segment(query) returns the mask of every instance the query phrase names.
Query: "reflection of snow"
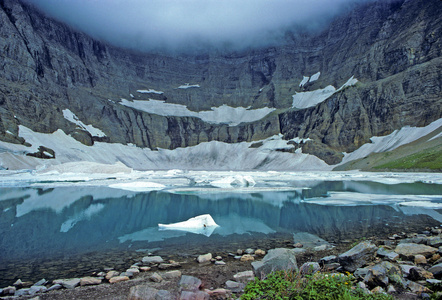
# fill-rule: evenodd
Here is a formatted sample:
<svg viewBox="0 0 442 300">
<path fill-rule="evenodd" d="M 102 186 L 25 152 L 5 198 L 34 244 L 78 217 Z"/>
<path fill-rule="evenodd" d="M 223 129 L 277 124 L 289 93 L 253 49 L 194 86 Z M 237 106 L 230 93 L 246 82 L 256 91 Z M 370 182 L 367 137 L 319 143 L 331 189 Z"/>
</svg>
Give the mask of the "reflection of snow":
<svg viewBox="0 0 442 300">
<path fill-rule="evenodd" d="M 99 212 L 103 209 L 105 205 L 101 203 L 96 203 L 98 204 L 92 204 L 86 209 L 82 212 L 77 214 L 73 217 L 67 220 L 61 225 L 60 232 L 67 232 L 71 229 L 79 222 L 83 220 L 90 219 L 93 215 L 98 213 Z"/>
<path fill-rule="evenodd" d="M 192 233 L 205 235 L 209 237 L 218 226 L 210 215 L 206 214 L 191 218 L 186 221 L 176 223 L 168 224 L 158 224 L 159 230 L 174 230 L 190 232 Z"/>
</svg>

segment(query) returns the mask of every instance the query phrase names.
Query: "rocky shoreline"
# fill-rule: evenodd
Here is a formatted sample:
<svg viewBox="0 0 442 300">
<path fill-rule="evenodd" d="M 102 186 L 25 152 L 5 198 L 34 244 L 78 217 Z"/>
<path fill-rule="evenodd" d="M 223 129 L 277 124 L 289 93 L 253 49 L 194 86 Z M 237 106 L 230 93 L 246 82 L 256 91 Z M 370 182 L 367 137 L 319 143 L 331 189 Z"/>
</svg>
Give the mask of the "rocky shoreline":
<svg viewBox="0 0 442 300">
<path fill-rule="evenodd" d="M 57 279 L 50 281 L 43 279 L 35 283 L 18 280 L 12 285 L 0 289 L 1 299 L 19 298 L 24 299 L 222 299 L 239 298 L 248 282 L 256 277 L 263 278 L 272 270 L 287 269 L 299 270 L 302 275 L 318 272 L 352 274 L 355 279 L 353 284 L 369 293 L 387 293 L 398 299 L 413 299 L 426 298 L 442 289 L 442 228 L 429 228 L 421 233 L 399 233 L 383 238 L 360 241 L 358 243 L 333 245 L 318 237 L 307 233 L 298 233 L 287 247 L 264 250 L 260 249 L 239 249 L 234 253 L 218 253 L 214 255 L 208 253 L 180 261 L 175 261 L 150 253 L 136 261 L 123 272 L 107 268 L 84 277 L 78 278 Z"/>
</svg>

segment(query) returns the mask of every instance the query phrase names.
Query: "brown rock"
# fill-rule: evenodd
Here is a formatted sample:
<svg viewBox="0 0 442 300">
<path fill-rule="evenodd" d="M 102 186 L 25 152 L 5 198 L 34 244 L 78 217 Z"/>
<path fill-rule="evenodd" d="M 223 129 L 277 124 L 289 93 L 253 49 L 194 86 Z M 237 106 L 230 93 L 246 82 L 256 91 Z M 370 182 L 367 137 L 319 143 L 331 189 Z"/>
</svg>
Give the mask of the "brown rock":
<svg viewBox="0 0 442 300">
<path fill-rule="evenodd" d="M 113 277 L 115 277 L 119 275 L 120 273 L 116 271 L 112 270 L 108 272 L 105 277 L 106 280 L 110 280 Z"/>
<path fill-rule="evenodd" d="M 426 260 L 425 256 L 421 255 L 415 255 L 415 259 L 414 261 L 416 265 L 422 264 L 426 264 L 427 262 L 427 258 Z"/>
<path fill-rule="evenodd" d="M 110 277 L 109 282 L 113 284 L 114 283 L 125 281 L 128 281 L 129 279 L 129 277 L 125 276 L 116 276 L 111 278 Z"/>
<path fill-rule="evenodd" d="M 84 277 L 80 279 L 80 286 L 93 285 L 97 285 L 102 283 L 102 279 L 97 277 Z"/>
<path fill-rule="evenodd" d="M 254 261 L 254 257 L 253 256 L 249 254 L 247 254 L 243 255 L 240 259 L 240 261 L 245 262 L 250 261 Z"/>
<path fill-rule="evenodd" d="M 436 248 L 420 244 L 408 243 L 403 243 L 401 244 L 400 244 L 396 247 L 395 252 L 399 254 L 400 256 L 405 258 L 408 259 L 412 259 L 417 255 L 422 255 L 426 257 L 432 256 L 434 254 L 439 250 Z"/>
<path fill-rule="evenodd" d="M 266 252 L 264 250 L 258 249 L 257 249 L 254 254 L 258 256 L 265 256 Z"/>
</svg>

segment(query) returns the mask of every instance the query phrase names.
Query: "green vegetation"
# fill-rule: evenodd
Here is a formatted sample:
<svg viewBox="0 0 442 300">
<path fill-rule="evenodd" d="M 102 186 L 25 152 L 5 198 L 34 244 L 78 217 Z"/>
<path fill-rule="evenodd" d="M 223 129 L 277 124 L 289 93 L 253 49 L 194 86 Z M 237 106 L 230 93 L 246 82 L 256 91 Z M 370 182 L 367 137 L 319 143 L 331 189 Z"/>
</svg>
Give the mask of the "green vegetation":
<svg viewBox="0 0 442 300">
<path fill-rule="evenodd" d="M 241 296 L 241 300 L 270 299 L 281 300 L 290 299 L 299 300 L 303 299 L 340 300 L 365 299 L 372 299 L 387 300 L 394 299 L 390 296 L 385 294 L 367 294 L 361 289 L 353 286 L 355 279 L 352 275 L 336 274 L 329 274 L 317 273 L 313 275 L 301 276 L 298 272 L 282 271 L 277 271 L 268 275 L 267 278 L 261 280 L 257 278 L 247 284 L 244 294 Z"/>
<path fill-rule="evenodd" d="M 438 170 L 442 170 L 442 147 L 439 146 L 421 151 L 392 161 L 387 163 L 376 166 L 375 169 L 419 169 Z"/>
</svg>

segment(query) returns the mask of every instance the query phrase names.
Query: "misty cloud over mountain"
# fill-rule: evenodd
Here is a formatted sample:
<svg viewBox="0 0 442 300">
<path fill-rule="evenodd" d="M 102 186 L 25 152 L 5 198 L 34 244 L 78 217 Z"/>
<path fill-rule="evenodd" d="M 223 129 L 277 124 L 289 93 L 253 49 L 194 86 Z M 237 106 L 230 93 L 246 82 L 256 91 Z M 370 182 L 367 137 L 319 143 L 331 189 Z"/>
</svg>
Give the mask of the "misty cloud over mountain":
<svg viewBox="0 0 442 300">
<path fill-rule="evenodd" d="M 299 28 L 306 30 L 318 30 L 341 11 L 346 10 L 361 2 L 355 0 L 234 0 L 93 0 L 27 0 L 50 16 L 58 19 L 94 37 L 118 46 L 144 51 L 167 49 L 173 51 L 179 51 L 214 48 L 240 49 L 263 46 L 280 42 L 287 31 Z"/>
</svg>

